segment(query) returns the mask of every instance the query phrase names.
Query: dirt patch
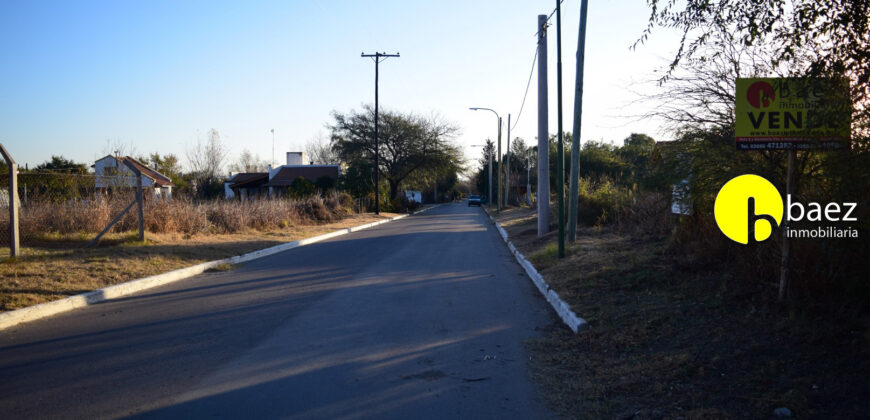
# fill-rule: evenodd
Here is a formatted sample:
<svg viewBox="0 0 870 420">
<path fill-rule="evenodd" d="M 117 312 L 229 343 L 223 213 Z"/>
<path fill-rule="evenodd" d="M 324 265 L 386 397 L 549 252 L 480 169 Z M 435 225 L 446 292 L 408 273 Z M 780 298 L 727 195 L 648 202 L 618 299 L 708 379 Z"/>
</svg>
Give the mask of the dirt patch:
<svg viewBox="0 0 870 420">
<path fill-rule="evenodd" d="M 583 229 L 576 242 L 567 247 L 567 258 L 560 260 L 555 256 L 555 237 L 553 232 L 538 239 L 530 209 L 509 209 L 500 216 L 515 222 L 506 225 L 510 238 L 523 253 L 530 257 L 545 279 L 575 311 L 589 322 L 589 328 L 577 335 L 561 324 L 552 324 L 541 337 L 527 343 L 532 355 L 532 375 L 545 389 L 545 395 L 554 409 L 567 418 L 771 418 L 776 408 L 786 407 L 798 418 L 867 418 L 870 414 L 870 339 L 867 316 L 834 318 L 775 305 L 776 286 L 755 279 L 735 278 L 726 265 L 700 266 L 671 252 L 666 238 L 635 237 L 606 229 Z"/>
</svg>

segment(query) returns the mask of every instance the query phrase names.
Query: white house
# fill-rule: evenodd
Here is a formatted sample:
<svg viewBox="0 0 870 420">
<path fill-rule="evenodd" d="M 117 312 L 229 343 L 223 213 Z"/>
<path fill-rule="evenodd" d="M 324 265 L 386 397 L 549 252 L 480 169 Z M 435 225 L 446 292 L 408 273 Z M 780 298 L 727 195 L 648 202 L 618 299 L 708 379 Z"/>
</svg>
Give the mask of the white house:
<svg viewBox="0 0 870 420">
<path fill-rule="evenodd" d="M 422 194 L 420 191 L 414 190 L 408 190 L 404 192 L 407 199 L 409 202 L 422 203 Z"/>
<path fill-rule="evenodd" d="M 169 178 L 135 159 L 128 156 L 118 157 L 108 155 L 96 161 L 93 166 L 95 174 L 95 187 L 99 190 L 104 190 L 111 187 L 135 187 L 137 182 L 133 173 L 124 162 L 129 162 L 143 174 L 142 182 L 143 190 L 151 193 L 154 198 L 171 198 L 173 184 Z"/>
</svg>

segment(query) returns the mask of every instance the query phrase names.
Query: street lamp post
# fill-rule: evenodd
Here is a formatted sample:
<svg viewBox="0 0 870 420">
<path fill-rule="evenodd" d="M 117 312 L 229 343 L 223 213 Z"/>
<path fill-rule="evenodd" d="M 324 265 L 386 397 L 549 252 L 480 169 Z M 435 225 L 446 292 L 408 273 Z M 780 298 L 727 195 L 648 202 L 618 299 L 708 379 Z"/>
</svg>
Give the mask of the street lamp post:
<svg viewBox="0 0 870 420">
<path fill-rule="evenodd" d="M 468 108 L 473 111 L 482 110 L 486 110 L 492 112 L 496 115 L 498 124 L 497 129 L 497 136 L 499 152 L 499 159 L 501 159 L 501 151 L 500 153 L 501 145 L 501 134 L 502 120 L 498 113 L 494 110 L 489 108 L 477 107 Z M 497 212 L 500 212 L 501 204 L 501 196 L 498 202 L 496 204 L 496 208 Z M 491 153 L 490 154 L 490 180 L 491 178 L 492 162 Z M 492 189 L 490 184 L 490 193 L 489 200 L 492 200 Z"/>
<path fill-rule="evenodd" d="M 488 186 L 489 194 L 487 200 L 490 205 L 490 209 L 492 206 L 492 150 L 490 150 L 488 154 L 488 161 L 489 159 L 488 168 L 488 179 L 489 177 Z M 473 147 L 481 147 L 486 148 L 486 145 L 470 145 Z"/>
</svg>

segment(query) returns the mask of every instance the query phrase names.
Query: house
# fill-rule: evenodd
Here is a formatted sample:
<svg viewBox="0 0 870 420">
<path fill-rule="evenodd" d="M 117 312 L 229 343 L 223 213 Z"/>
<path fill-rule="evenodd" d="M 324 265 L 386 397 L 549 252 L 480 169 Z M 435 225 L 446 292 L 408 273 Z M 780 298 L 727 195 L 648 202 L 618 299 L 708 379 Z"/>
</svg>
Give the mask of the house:
<svg viewBox="0 0 870 420">
<path fill-rule="evenodd" d="M 269 190 L 266 185 L 269 180 L 269 174 L 266 172 L 254 172 L 250 173 L 242 172 L 232 172 L 230 177 L 224 184 L 226 198 L 231 199 L 237 197 L 241 200 L 249 200 L 254 198 L 268 196 Z"/>
<path fill-rule="evenodd" d="M 288 190 L 294 180 L 301 177 L 313 183 L 323 177 L 328 177 L 337 182 L 340 174 L 340 165 L 323 165 L 305 164 L 307 157 L 305 152 L 286 152 L 287 164 L 283 165 L 270 167 L 268 172 L 258 173 L 232 173 L 230 177 L 225 184 L 225 197 L 229 199 L 237 197 L 241 199 L 267 195 L 271 197 L 280 195 Z"/>
<path fill-rule="evenodd" d="M 422 194 L 420 191 L 414 190 L 407 190 L 406 189 L 405 194 L 406 199 L 410 202 L 417 203 L 422 203 Z"/>
<path fill-rule="evenodd" d="M 95 186 L 98 191 L 104 191 L 112 187 L 136 187 L 137 181 L 133 173 L 124 162 L 128 162 L 142 173 L 142 190 L 149 192 L 153 198 L 171 199 L 173 184 L 169 178 L 130 156 L 116 156 L 108 155 L 96 161 L 93 166 L 95 174 Z"/>
</svg>

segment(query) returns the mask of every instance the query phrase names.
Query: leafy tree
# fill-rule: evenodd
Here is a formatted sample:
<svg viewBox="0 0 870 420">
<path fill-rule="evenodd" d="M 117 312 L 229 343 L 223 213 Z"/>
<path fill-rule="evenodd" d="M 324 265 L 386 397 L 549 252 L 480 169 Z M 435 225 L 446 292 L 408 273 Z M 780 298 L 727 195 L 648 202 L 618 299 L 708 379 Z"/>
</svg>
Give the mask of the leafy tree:
<svg viewBox="0 0 870 420">
<path fill-rule="evenodd" d="M 36 166 L 36 171 L 53 171 L 63 173 L 74 173 L 83 174 L 87 172 L 87 165 L 83 163 L 77 163 L 69 159 L 67 159 L 62 156 L 58 156 L 52 155 L 51 159 Z"/>
<path fill-rule="evenodd" d="M 316 179 L 314 183 L 315 187 L 324 193 L 328 192 L 334 188 L 336 184 L 336 180 L 332 176 L 325 175 Z"/>
<path fill-rule="evenodd" d="M 310 196 L 314 194 L 316 189 L 315 184 L 305 178 L 300 176 L 293 180 L 289 189 L 291 196 L 298 198 L 305 198 Z"/>
<path fill-rule="evenodd" d="M 380 174 L 387 182 L 389 189 L 389 200 L 397 198 L 401 183 L 419 171 L 430 171 L 442 173 L 457 172 L 462 169 L 462 154 L 452 140 L 458 129 L 454 125 L 433 117 L 424 117 L 413 114 L 403 114 L 391 111 L 381 111 L 379 115 L 379 136 Z M 351 111 L 348 115 L 333 111 L 334 124 L 330 125 L 332 150 L 346 163 L 361 161 L 374 161 L 375 154 L 374 133 L 374 109 L 367 105 L 362 112 Z"/>
</svg>

